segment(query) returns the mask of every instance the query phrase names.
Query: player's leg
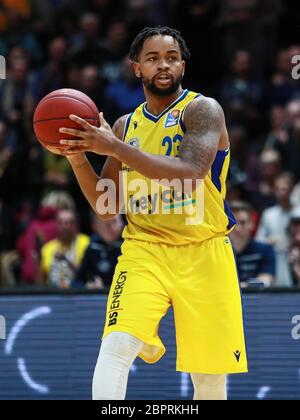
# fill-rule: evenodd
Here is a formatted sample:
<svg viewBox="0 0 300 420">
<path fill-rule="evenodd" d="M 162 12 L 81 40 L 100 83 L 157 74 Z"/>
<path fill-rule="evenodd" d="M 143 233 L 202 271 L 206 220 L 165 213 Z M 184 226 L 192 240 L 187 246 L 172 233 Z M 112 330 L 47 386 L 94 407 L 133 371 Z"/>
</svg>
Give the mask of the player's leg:
<svg viewBox="0 0 300 420">
<path fill-rule="evenodd" d="M 233 250 L 229 239 L 225 237 L 218 237 L 198 245 L 185 246 L 184 254 L 185 258 L 178 262 L 178 278 L 171 298 L 173 303 L 176 329 L 177 347 L 177 370 L 185 372 L 198 373 L 209 375 L 224 375 L 244 373 L 248 372 L 243 320 L 241 294 Z"/>
<path fill-rule="evenodd" d="M 171 303 L 168 293 L 162 282 L 163 278 L 171 279 L 174 274 L 161 263 L 166 258 L 158 245 L 134 241 L 125 242 L 122 247 L 122 255 L 119 259 L 108 299 L 106 321 L 103 336 L 103 342 L 95 372 L 93 391 L 94 399 L 124 399 L 125 395 L 129 370 L 134 360 L 138 356 L 148 363 L 156 363 L 165 352 L 165 348 L 158 334 L 158 329 L 161 318 L 165 315 Z M 111 379 L 111 371 L 112 367 L 114 372 Z"/>
<path fill-rule="evenodd" d="M 194 388 L 194 400 L 207 401 L 227 401 L 227 375 L 209 375 L 193 373 L 192 372 L 191 377 Z"/>
<path fill-rule="evenodd" d="M 136 338 L 125 333 L 115 332 L 107 336 L 102 343 L 99 356 L 94 373 L 93 384 L 93 400 L 125 400 L 128 378 L 130 369 L 134 361 L 145 344 Z"/>
</svg>

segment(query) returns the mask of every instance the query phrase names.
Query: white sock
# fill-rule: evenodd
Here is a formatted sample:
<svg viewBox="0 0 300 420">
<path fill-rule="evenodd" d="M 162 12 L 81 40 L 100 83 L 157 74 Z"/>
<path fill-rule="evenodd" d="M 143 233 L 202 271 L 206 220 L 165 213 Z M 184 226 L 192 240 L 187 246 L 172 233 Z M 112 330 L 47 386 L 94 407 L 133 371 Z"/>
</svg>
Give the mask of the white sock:
<svg viewBox="0 0 300 420">
<path fill-rule="evenodd" d="M 104 339 L 102 343 L 99 356 L 94 373 L 93 384 L 93 400 L 125 400 L 129 373 L 131 366 L 143 347 L 144 343 L 132 336 L 125 333 L 113 332 Z"/>
<path fill-rule="evenodd" d="M 213 375 L 195 374 L 191 374 L 192 381 L 194 386 L 194 400 L 209 401 L 227 401 L 227 375 Z"/>
</svg>

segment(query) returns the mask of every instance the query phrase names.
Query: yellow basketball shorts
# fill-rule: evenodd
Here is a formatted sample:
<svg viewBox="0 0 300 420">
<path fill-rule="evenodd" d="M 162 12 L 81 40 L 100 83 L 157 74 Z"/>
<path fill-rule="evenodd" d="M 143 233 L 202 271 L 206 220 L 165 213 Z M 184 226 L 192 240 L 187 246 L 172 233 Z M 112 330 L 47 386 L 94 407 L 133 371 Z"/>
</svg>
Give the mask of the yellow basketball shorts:
<svg viewBox="0 0 300 420">
<path fill-rule="evenodd" d="M 202 243 L 183 246 L 173 246 L 126 239 L 122 247 L 122 254 L 119 259 L 108 299 L 106 322 L 102 339 L 114 332 L 122 332 L 130 334 L 144 342 L 144 347 L 138 356 L 148 363 L 155 363 L 163 356 L 166 350 L 158 334 L 160 322 L 172 304 L 174 310 L 177 350 L 177 371 L 207 374 L 225 374 L 246 373 L 248 369 L 244 332 L 241 296 L 235 258 L 231 242 L 225 235 Z"/>
</svg>

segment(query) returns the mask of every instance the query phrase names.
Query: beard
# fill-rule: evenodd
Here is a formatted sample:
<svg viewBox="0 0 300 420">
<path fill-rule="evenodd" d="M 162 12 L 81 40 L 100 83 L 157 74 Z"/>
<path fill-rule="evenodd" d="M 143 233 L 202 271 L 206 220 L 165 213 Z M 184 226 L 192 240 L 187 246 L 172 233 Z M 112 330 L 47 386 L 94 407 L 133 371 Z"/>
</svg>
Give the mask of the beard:
<svg viewBox="0 0 300 420">
<path fill-rule="evenodd" d="M 152 79 L 148 79 L 141 75 L 141 79 L 144 86 L 146 88 L 152 93 L 157 96 L 161 97 L 165 97 L 170 96 L 176 93 L 181 85 L 183 79 L 183 75 L 181 75 L 176 79 L 175 80 L 172 75 L 172 81 L 172 82 L 170 86 L 165 88 L 160 88 L 156 86 L 155 81 L 155 77 Z"/>
</svg>

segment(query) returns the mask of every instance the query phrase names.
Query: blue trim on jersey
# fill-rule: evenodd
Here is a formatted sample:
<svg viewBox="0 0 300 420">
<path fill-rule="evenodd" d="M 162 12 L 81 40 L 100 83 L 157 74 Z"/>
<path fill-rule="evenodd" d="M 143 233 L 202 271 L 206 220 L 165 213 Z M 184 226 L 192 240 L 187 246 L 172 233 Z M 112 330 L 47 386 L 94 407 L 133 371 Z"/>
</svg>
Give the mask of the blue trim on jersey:
<svg viewBox="0 0 300 420">
<path fill-rule="evenodd" d="M 212 181 L 220 193 L 222 192 L 221 180 L 220 179 L 222 171 L 224 166 L 225 160 L 229 153 L 229 148 L 228 150 L 222 151 L 218 151 L 217 154 L 216 158 L 212 166 L 211 172 L 212 174 Z M 228 219 L 228 223 L 227 230 L 231 230 L 236 224 L 236 220 L 226 200 L 224 200 L 224 210 L 226 215 Z"/>
<path fill-rule="evenodd" d="M 225 161 L 225 159 L 229 152 L 229 150 L 225 150 L 227 151 L 218 151 L 214 162 L 211 169 L 212 177 L 212 181 L 220 193 L 221 193 L 221 181 L 220 179 L 223 168 Z"/>
<path fill-rule="evenodd" d="M 132 117 L 134 114 L 134 112 L 130 114 L 127 119 L 126 122 L 123 138 L 123 142 L 125 141 L 126 137 L 130 124 Z"/>
<path fill-rule="evenodd" d="M 181 128 L 184 134 L 186 132 L 186 128 L 183 120 L 184 111 L 181 115 L 179 122 Z"/>
<path fill-rule="evenodd" d="M 184 117 L 185 111 L 186 109 L 189 104 L 188 104 L 184 109 L 182 113 L 179 121 L 180 125 L 181 128 L 184 133 L 186 132 L 186 128 L 184 122 Z M 194 99 L 194 100 L 203 96 L 202 94 L 198 94 Z"/>
<path fill-rule="evenodd" d="M 229 205 L 225 199 L 224 204 L 224 206 L 225 212 L 228 218 L 229 222 L 227 229 L 230 230 L 237 224 L 236 220 L 229 206 Z"/>
<path fill-rule="evenodd" d="M 165 110 L 158 116 L 156 116 L 148 112 L 146 108 L 146 102 L 143 106 L 143 113 L 145 117 L 156 123 L 165 115 L 174 107 L 179 104 L 182 100 L 184 100 L 189 93 L 189 90 L 186 89 L 178 99 Z"/>
</svg>

